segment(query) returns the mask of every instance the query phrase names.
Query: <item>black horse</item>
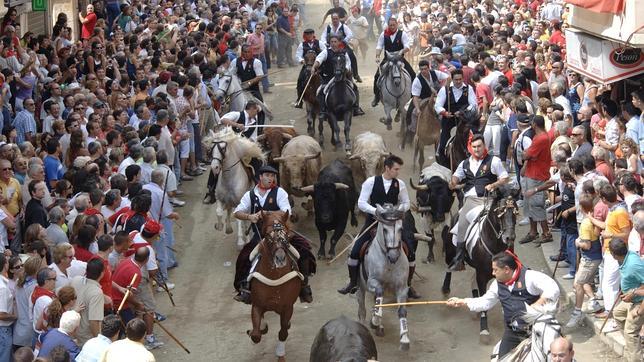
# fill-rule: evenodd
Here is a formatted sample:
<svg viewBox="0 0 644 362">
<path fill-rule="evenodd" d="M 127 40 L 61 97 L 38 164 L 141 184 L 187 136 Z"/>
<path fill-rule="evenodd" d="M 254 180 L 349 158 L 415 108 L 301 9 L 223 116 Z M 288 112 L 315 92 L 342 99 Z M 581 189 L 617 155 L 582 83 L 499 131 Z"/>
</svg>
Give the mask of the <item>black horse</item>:
<svg viewBox="0 0 644 362">
<path fill-rule="evenodd" d="M 337 150 L 341 146 L 340 135 L 340 128 L 338 122 L 343 121 L 344 123 L 345 149 L 346 153 L 351 151 L 351 144 L 350 131 L 354 105 L 356 102 L 358 95 L 351 82 L 346 76 L 346 58 L 343 56 L 337 56 L 333 58 L 334 75 L 327 87 L 329 88 L 325 97 L 326 111 L 326 116 L 332 131 L 331 143 Z"/>
<path fill-rule="evenodd" d="M 475 244 L 470 255 L 466 255 L 466 262 L 475 270 L 477 289 L 472 290 L 473 297 L 478 297 L 486 292 L 488 282 L 493 278 L 492 269 L 492 256 L 509 248 L 512 249 L 515 235 L 516 216 L 519 210 L 516 201 L 520 191 L 509 185 L 504 185 L 498 190 L 487 194 L 483 209 L 477 218 L 472 223 L 466 239 L 476 238 Z M 445 261 L 449 266 L 456 253 L 456 248 L 453 244 L 451 234 L 445 229 L 442 234 L 445 254 Z M 488 328 L 486 311 L 480 313 L 480 338 L 482 342 L 489 343 L 490 336 Z M 446 295 L 450 294 L 451 272 L 446 272 L 441 292 Z M 462 218 L 467 215 L 458 215 Z M 452 224 L 456 223 L 458 216 Z"/>
<path fill-rule="evenodd" d="M 455 135 L 451 137 L 446 146 L 443 154 L 437 154 L 436 157 L 438 163 L 448 168 L 454 173 L 460 162 L 467 158 L 468 154 L 467 145 L 469 140 L 470 132 L 477 133 L 479 132 L 479 116 L 478 111 L 475 109 L 471 110 L 460 111 L 455 113 L 457 123 Z"/>
</svg>

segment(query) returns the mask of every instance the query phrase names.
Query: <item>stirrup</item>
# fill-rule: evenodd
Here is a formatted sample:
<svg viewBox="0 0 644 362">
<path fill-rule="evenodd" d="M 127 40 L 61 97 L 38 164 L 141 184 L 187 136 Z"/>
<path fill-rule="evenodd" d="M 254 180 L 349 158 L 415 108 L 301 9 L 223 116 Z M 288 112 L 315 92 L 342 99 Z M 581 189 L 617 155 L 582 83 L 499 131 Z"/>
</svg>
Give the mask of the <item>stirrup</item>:
<svg viewBox="0 0 644 362">
<path fill-rule="evenodd" d="M 251 294 L 250 290 L 242 288 L 237 295 L 233 298 L 235 301 L 242 302 L 246 304 L 251 304 Z"/>
</svg>

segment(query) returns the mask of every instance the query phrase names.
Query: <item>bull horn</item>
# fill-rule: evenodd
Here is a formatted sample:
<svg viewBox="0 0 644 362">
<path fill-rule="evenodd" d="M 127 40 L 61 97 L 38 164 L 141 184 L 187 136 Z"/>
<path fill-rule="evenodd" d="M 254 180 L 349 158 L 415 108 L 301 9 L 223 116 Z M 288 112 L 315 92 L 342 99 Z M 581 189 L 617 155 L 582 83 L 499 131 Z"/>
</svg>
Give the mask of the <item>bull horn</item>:
<svg viewBox="0 0 644 362">
<path fill-rule="evenodd" d="M 311 193 L 314 192 L 314 185 L 309 185 L 299 188 L 299 191 L 307 193 Z"/>
<path fill-rule="evenodd" d="M 304 157 L 304 160 L 308 160 L 318 158 L 320 156 L 321 152 L 317 152 L 317 153 L 312 155 L 308 155 Z"/>
<path fill-rule="evenodd" d="M 427 235 L 419 233 L 414 233 L 413 235 L 416 240 L 418 240 L 428 242 L 432 241 L 431 237 Z"/>
<path fill-rule="evenodd" d="M 381 152 L 381 157 L 387 157 L 391 155 L 391 153 L 389 152 Z"/>
<path fill-rule="evenodd" d="M 286 157 L 276 157 L 278 158 L 274 158 L 273 161 L 274 162 L 282 162 L 286 160 Z"/>
<path fill-rule="evenodd" d="M 349 189 L 349 186 L 343 183 L 340 183 L 336 182 L 335 185 L 336 190 L 344 190 Z"/>
<path fill-rule="evenodd" d="M 417 191 L 425 191 L 429 188 L 428 187 L 427 185 L 418 185 L 414 184 L 413 180 L 410 177 L 410 184 L 413 189 Z"/>
<path fill-rule="evenodd" d="M 294 137 L 292 135 L 284 132 L 282 132 L 283 139 L 284 138 L 288 140 L 290 140 Z"/>
<path fill-rule="evenodd" d="M 264 140 L 266 137 L 266 135 L 264 134 L 262 134 L 258 136 L 256 140 L 256 141 L 260 142 Z"/>
<path fill-rule="evenodd" d="M 347 160 L 354 160 L 359 158 L 359 155 L 357 154 L 353 154 L 347 158 L 349 159 Z"/>
</svg>

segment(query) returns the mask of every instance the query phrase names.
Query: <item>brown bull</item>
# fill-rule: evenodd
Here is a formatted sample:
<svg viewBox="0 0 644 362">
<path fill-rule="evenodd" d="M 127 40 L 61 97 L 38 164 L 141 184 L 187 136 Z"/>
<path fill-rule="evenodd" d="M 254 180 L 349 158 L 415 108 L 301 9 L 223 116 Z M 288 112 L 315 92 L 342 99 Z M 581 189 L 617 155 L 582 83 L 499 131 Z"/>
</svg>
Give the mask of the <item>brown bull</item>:
<svg viewBox="0 0 644 362">
<path fill-rule="evenodd" d="M 263 148 L 270 151 L 268 158 L 269 162 L 274 162 L 274 159 L 280 157 L 282 153 L 282 148 L 293 138 L 297 136 L 296 131 L 292 128 L 266 127 L 262 135 L 258 136 L 257 141 L 261 144 Z"/>
</svg>

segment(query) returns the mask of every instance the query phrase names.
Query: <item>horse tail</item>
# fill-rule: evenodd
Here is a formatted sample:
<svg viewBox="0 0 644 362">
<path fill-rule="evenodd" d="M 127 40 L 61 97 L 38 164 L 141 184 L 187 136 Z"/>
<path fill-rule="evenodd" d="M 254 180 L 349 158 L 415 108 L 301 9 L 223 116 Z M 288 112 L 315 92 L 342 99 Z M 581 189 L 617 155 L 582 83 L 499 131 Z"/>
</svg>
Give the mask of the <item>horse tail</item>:
<svg viewBox="0 0 644 362">
<path fill-rule="evenodd" d="M 449 225 L 443 228 L 441 232 L 441 236 L 443 243 L 443 249 L 445 257 L 445 261 L 448 266 L 456 255 L 456 251 L 455 247 L 452 242 L 452 235 L 450 232 L 451 228 L 453 228 L 457 221 L 458 217 L 456 215 L 451 221 Z"/>
</svg>

